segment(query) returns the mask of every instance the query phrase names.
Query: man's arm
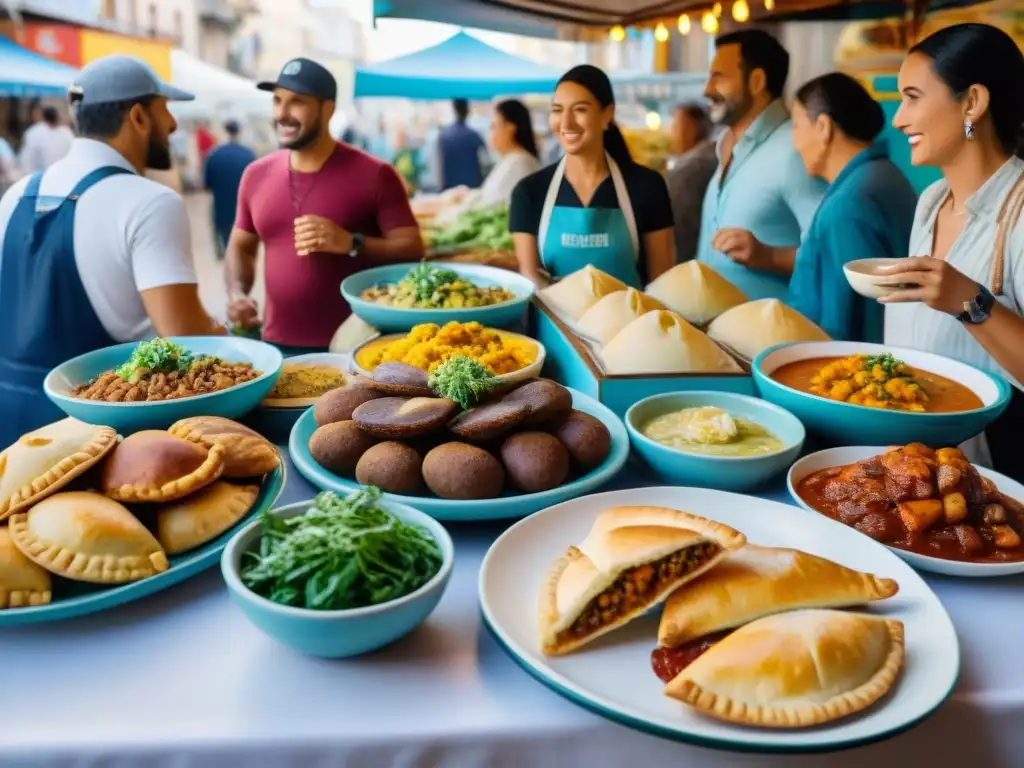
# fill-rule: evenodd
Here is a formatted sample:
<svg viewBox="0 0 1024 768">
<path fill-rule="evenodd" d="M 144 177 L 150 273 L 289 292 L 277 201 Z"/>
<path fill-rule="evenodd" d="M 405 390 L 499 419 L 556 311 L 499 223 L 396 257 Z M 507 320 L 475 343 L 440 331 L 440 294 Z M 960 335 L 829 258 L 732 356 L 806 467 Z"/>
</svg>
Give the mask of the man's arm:
<svg viewBox="0 0 1024 768">
<path fill-rule="evenodd" d="M 140 295 L 155 332 L 159 336 L 189 336 L 222 335 L 226 333 L 226 327 L 210 318 L 199 299 L 197 284 L 185 284 L 168 285 L 141 291 Z"/>
<path fill-rule="evenodd" d="M 225 265 L 225 275 L 228 298 L 228 318 L 230 322 L 239 324 L 246 328 L 256 328 L 259 324 L 258 309 L 254 300 L 249 297 L 255 280 L 258 251 L 260 241 L 258 235 L 237 227 L 232 230 L 226 252 Z"/>
</svg>

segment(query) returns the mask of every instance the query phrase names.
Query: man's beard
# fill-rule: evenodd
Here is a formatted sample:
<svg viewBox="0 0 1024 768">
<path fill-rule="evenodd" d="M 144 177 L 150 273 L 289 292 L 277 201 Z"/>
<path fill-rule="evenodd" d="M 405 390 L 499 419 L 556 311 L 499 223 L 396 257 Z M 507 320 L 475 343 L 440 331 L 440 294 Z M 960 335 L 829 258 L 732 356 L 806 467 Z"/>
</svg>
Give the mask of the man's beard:
<svg viewBox="0 0 1024 768">
<path fill-rule="evenodd" d="M 148 142 L 147 150 L 146 167 L 150 169 L 164 171 L 172 169 L 172 160 L 169 140 L 161 138 L 155 135 L 151 135 Z"/>
<path fill-rule="evenodd" d="M 738 100 L 733 101 L 723 98 L 716 100 L 710 100 L 709 114 L 713 123 L 728 127 L 733 126 L 748 114 L 753 104 L 753 100 L 749 92 L 745 91 Z"/>
<path fill-rule="evenodd" d="M 318 118 L 314 124 L 306 131 L 299 134 L 295 139 L 290 142 L 280 142 L 281 149 L 296 150 L 302 150 L 313 144 L 317 139 L 321 131 L 321 120 Z M 277 121 L 276 125 L 284 124 L 280 121 Z M 290 127 L 292 123 L 286 123 Z"/>
</svg>

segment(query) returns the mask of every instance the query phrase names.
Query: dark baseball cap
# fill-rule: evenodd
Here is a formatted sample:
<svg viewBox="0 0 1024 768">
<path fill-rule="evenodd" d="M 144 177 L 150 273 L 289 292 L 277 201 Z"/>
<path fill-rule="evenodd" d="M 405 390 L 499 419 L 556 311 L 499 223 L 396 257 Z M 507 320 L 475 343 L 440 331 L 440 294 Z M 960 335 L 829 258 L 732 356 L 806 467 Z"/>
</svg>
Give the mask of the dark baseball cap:
<svg viewBox="0 0 1024 768">
<path fill-rule="evenodd" d="M 69 89 L 69 96 L 73 102 L 84 105 L 90 105 L 134 100 L 154 96 L 176 101 L 189 101 L 195 99 L 194 95 L 164 82 L 150 66 L 140 59 L 126 55 L 115 54 L 99 58 L 81 69 Z"/>
<path fill-rule="evenodd" d="M 264 81 L 257 84 L 258 89 L 272 91 L 277 88 L 282 88 L 296 93 L 312 96 L 322 100 L 336 100 L 337 94 L 337 85 L 334 77 L 329 70 L 318 63 L 306 58 L 296 58 L 286 63 L 282 69 L 276 81 Z"/>
</svg>

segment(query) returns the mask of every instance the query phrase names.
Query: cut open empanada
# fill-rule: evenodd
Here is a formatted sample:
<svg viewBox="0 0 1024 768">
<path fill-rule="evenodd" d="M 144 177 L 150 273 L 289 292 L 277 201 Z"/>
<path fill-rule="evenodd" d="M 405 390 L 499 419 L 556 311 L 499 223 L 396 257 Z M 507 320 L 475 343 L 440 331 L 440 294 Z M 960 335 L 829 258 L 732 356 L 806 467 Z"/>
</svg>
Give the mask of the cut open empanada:
<svg viewBox="0 0 1024 768">
<path fill-rule="evenodd" d="M 117 442 L 117 432 L 112 428 L 87 424 L 72 418 L 67 418 L 26 434 L 0 454 L 0 521 L 55 492 L 98 462 Z"/>
<path fill-rule="evenodd" d="M 225 465 L 222 477 L 227 478 L 246 478 L 259 477 L 276 469 L 280 463 L 280 457 L 274 445 L 257 432 L 237 422 L 225 418 L 213 416 L 198 416 L 179 420 L 167 430 L 173 435 L 207 445 L 214 443 L 221 445 L 225 450 Z"/>
<path fill-rule="evenodd" d="M 679 586 L 709 569 L 730 552 L 743 546 L 745 539 L 742 533 L 720 523 L 673 509 L 658 507 L 617 507 L 605 511 L 599 515 L 586 539 L 577 547 L 573 547 L 552 566 L 541 596 L 540 625 L 542 651 L 549 656 L 566 653 L 628 622 L 662 600 Z"/>
<path fill-rule="evenodd" d="M 658 641 L 661 646 L 674 647 L 711 633 L 740 626 L 761 617 L 795 609 L 847 607 L 889 598 L 899 590 L 895 580 L 880 578 L 795 549 L 765 547 L 748 544 L 741 549 L 732 553 L 714 569 L 670 595 L 666 602 L 659 626 Z"/>
<path fill-rule="evenodd" d="M 813 726 L 850 715 L 871 705 L 891 690 L 904 661 L 904 627 L 899 620 L 834 610 L 802 610 L 768 616 L 741 627 L 707 650 L 665 686 L 665 693 L 719 719 L 748 725 L 787 728 Z"/>
<path fill-rule="evenodd" d="M 147 528 L 122 505 L 114 500 L 93 492 L 64 492 L 48 497 L 25 512 L 17 513 L 10 518 L 10 537 L 20 551 L 36 563 L 51 572 L 69 579 L 98 583 L 123 583 L 147 578 L 168 569 L 169 565 L 165 552 Z"/>
<path fill-rule="evenodd" d="M 223 481 L 218 481 L 188 497 L 159 508 L 156 514 L 157 539 L 168 555 L 175 555 L 202 545 L 218 536 L 233 526 L 249 512 L 259 494 L 260 487 L 256 485 L 236 485 Z"/>
<path fill-rule="evenodd" d="M 204 444 L 193 442 L 164 431 L 149 430 L 136 433 L 124 439 L 110 454 L 102 467 L 100 481 L 101 489 L 108 497 L 125 502 L 159 502 L 177 500 L 210 484 L 223 473 L 225 461 L 225 448 L 217 443 Z"/>
<path fill-rule="evenodd" d="M 50 602 L 52 594 L 51 578 L 49 573 L 24 555 L 14 544 L 7 527 L 0 527 L 0 610 L 5 609 L 44 605 Z"/>
</svg>

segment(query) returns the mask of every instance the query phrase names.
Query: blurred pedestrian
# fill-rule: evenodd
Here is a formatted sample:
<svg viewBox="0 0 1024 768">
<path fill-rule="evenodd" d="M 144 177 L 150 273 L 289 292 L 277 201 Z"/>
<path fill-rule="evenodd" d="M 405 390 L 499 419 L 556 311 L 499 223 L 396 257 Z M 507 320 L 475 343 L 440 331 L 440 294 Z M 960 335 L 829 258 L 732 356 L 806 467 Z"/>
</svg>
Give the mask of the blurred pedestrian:
<svg viewBox="0 0 1024 768">
<path fill-rule="evenodd" d="M 712 125 L 707 112 L 700 104 L 691 103 L 678 105 L 673 113 L 671 129 L 671 155 L 667 164 L 669 189 L 675 224 L 676 255 L 679 262 L 689 261 L 696 257 L 700 234 L 702 205 L 707 188 L 718 166 L 718 158 L 712 136 Z"/>
<path fill-rule="evenodd" d="M 541 166 L 529 109 L 519 100 L 509 99 L 498 103 L 495 107 L 490 138 L 491 147 L 501 158 L 483 182 L 477 204 L 478 208 L 510 203 L 513 190 L 522 179 L 540 170 Z"/>
<path fill-rule="evenodd" d="M 223 127 L 228 140 L 210 152 L 204 167 L 204 188 L 210 191 L 213 197 L 212 208 L 212 218 L 218 258 L 224 257 L 232 229 L 237 208 L 239 188 L 243 174 L 247 166 L 256 160 L 255 152 L 239 142 L 240 130 L 239 122 L 229 119 Z"/>
<path fill-rule="evenodd" d="M 442 190 L 463 186 L 473 189 L 481 186 L 483 179 L 480 154 L 486 151 L 486 146 L 481 136 L 466 124 L 469 112 L 468 102 L 464 99 L 455 99 L 452 103 L 455 114 L 455 122 L 442 130 L 439 140 L 439 158 L 441 173 Z"/>
<path fill-rule="evenodd" d="M 332 74 L 320 64 L 301 57 L 286 63 L 276 81 L 259 83 L 259 88 L 273 92 L 274 119 L 281 150 L 257 160 L 246 169 L 241 183 L 237 213 L 227 251 L 229 319 L 247 329 L 259 326 L 256 304 L 249 295 L 253 285 L 258 250 L 261 240 L 265 247 L 266 309 L 261 336 L 290 353 L 301 350 L 326 349 L 339 326 L 351 313 L 340 293 L 340 283 L 353 272 L 381 263 L 419 260 L 423 254 L 423 242 L 402 181 L 392 166 L 333 138 L 328 127 L 336 106 L 337 84 Z"/>
<path fill-rule="evenodd" d="M 33 173 L 47 168 L 67 155 L 74 139 L 74 134 L 68 126 L 61 124 L 59 111 L 53 106 L 46 106 L 41 109 L 42 120 L 25 133 L 19 161 L 22 169 L 27 173 Z"/>
</svg>

